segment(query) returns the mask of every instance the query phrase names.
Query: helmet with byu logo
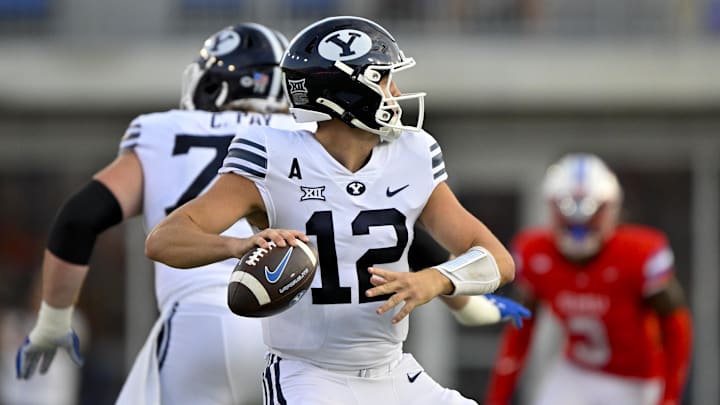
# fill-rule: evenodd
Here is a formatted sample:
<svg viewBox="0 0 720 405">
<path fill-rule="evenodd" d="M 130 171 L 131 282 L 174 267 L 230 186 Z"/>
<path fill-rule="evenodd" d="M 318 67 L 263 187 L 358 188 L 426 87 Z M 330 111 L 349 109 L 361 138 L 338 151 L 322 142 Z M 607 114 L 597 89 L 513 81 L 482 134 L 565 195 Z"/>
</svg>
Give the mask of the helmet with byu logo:
<svg viewBox="0 0 720 405">
<path fill-rule="evenodd" d="M 612 233 L 617 225 L 622 197 L 622 190 L 615 175 L 599 157 L 589 154 L 568 154 L 547 169 L 543 184 L 543 193 L 550 206 L 552 218 L 551 219 L 557 247 L 567 257 L 573 260 L 584 260 L 598 253 L 604 242 Z"/>
<path fill-rule="evenodd" d="M 228 27 L 210 36 L 205 42 L 198 59 L 189 65 L 184 72 L 180 108 L 195 110 L 217 111 L 225 109 L 243 109 L 261 112 L 274 112 L 286 110 L 287 104 L 281 89 L 279 63 L 288 41 L 278 32 L 256 23 L 245 23 Z"/>
<path fill-rule="evenodd" d="M 384 141 L 396 140 L 403 130 L 418 130 L 422 127 L 425 93 L 398 94 L 392 83 L 393 73 L 413 67 L 415 63 L 414 59 L 405 57 L 391 34 L 376 23 L 360 17 L 343 16 L 324 19 L 307 27 L 294 38 L 281 62 L 285 90 L 291 105 L 290 111 L 298 122 L 322 121 L 337 118 L 349 125 L 377 134 Z M 416 125 L 408 126 L 401 123 L 402 109 L 398 101 L 418 100 L 418 118 Z"/>
</svg>

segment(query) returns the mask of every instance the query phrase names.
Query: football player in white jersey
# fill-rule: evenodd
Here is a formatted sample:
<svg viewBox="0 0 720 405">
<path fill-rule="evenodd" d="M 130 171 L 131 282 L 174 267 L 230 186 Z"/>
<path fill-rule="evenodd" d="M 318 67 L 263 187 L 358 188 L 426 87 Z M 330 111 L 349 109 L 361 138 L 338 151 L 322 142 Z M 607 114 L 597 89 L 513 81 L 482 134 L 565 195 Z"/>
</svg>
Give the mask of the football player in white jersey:
<svg viewBox="0 0 720 405">
<path fill-rule="evenodd" d="M 206 40 L 197 61 L 190 64 L 184 72 L 181 109 L 139 116 L 133 120 L 121 141 L 119 157 L 95 175 L 89 184 L 70 198 L 61 209 L 53 225 L 43 263 L 44 293 L 38 322 L 18 352 L 17 371 L 19 378 L 31 379 L 40 361 L 40 373 L 48 369 L 57 348 L 64 348 L 80 364 L 77 338 L 70 326 L 73 307 L 88 269 L 88 263 L 97 233 L 127 218 L 142 214 L 146 228 L 150 229 L 172 211 L 204 191 L 214 180 L 233 137 L 239 127 L 315 128 L 314 124 L 298 126 L 287 112 L 287 104 L 282 93 L 279 63 L 288 41 L 282 35 L 259 24 L 245 23 L 223 29 Z M 227 283 L 236 261 L 228 260 L 191 271 L 181 271 L 159 263 L 155 263 L 155 287 L 158 308 L 161 312 L 123 387 L 117 404 L 258 404 L 263 392 L 258 380 L 265 363 L 266 348 L 262 342 L 260 321 L 233 315 L 227 307 Z M 246 221 L 238 221 L 223 234 L 235 237 L 249 237 L 252 231 Z"/>
<path fill-rule="evenodd" d="M 408 328 L 408 314 L 416 307 L 440 295 L 478 295 L 492 292 L 515 277 L 512 257 L 491 231 L 460 204 L 445 181 L 447 177 L 440 147 L 432 136 L 421 130 L 423 93 L 401 95 L 393 80 L 393 75 L 414 65 L 414 60 L 403 55 L 391 34 L 372 21 L 355 17 L 332 17 L 309 25 L 294 38 L 282 60 L 283 82 L 295 119 L 300 122 L 318 122 L 317 132 L 241 127 L 230 147 L 219 177 L 207 192 L 172 213 L 152 230 L 146 241 L 147 256 L 175 267 L 193 267 L 241 256 L 255 246 L 267 248 L 270 241 L 282 246 L 312 241 L 319 251 L 319 266 L 309 294 L 285 312 L 263 320 L 264 339 L 272 354 L 264 376 L 265 404 L 472 404 L 476 402 L 436 383 L 402 347 Z M 416 221 L 457 258 L 417 272 L 409 272 L 407 254 Z M 242 217 L 262 231 L 248 238 L 224 236 L 220 233 Z M 419 120 L 413 126 L 402 123 L 400 102 L 418 102 Z M 439 350 L 454 343 L 438 341 Z"/>
</svg>

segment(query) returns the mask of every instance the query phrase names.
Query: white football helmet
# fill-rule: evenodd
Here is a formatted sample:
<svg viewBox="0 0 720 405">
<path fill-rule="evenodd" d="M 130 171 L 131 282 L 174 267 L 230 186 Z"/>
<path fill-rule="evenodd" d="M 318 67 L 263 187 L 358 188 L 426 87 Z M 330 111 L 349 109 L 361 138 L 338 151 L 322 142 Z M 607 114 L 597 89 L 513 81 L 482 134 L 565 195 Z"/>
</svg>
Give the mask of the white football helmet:
<svg viewBox="0 0 720 405">
<path fill-rule="evenodd" d="M 548 168 L 543 183 L 543 195 L 550 205 L 553 229 L 557 246 L 561 253 L 571 260 L 580 261 L 590 258 L 599 252 L 605 240 L 610 237 L 618 223 L 622 194 L 621 188 L 615 175 L 599 157 L 589 154 L 568 154 Z"/>
</svg>

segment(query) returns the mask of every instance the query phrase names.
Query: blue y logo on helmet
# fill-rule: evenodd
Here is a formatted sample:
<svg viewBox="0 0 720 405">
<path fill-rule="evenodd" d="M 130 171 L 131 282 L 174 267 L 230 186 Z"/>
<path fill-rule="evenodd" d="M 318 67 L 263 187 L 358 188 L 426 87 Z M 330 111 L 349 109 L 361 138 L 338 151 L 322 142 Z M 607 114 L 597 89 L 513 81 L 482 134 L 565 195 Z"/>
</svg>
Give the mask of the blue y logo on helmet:
<svg viewBox="0 0 720 405">
<path fill-rule="evenodd" d="M 207 40 L 204 44 L 203 50 L 207 52 L 209 55 L 219 57 L 228 54 L 239 47 L 241 40 L 240 35 L 232 29 L 226 29 L 217 33 L 212 37 Z M 202 55 L 206 57 L 208 56 Z"/>
<path fill-rule="evenodd" d="M 328 60 L 335 61 L 342 61 L 355 59 L 366 55 L 372 49 L 372 41 L 369 35 L 362 31 L 351 29 L 345 29 L 333 32 L 323 38 L 318 45 L 318 52 L 320 56 Z"/>
</svg>

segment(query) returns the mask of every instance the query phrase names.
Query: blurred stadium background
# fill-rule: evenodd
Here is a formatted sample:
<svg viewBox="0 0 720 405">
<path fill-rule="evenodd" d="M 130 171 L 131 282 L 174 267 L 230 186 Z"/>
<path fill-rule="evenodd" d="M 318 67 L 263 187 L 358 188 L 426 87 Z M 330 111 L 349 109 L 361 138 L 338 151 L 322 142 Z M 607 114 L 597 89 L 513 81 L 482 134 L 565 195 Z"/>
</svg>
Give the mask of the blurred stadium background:
<svg viewBox="0 0 720 405">
<path fill-rule="evenodd" d="M 84 184 L 89 176 L 112 159 L 127 124 L 136 114 L 169 109 L 178 105 L 182 69 L 194 59 L 203 39 L 225 25 L 252 20 L 277 28 L 290 37 L 311 21 L 330 15 L 351 14 L 373 18 L 394 33 L 405 53 L 416 58 L 418 66 L 399 78 L 402 89 L 427 91 L 425 127 L 443 144 L 451 184 L 463 202 L 507 242 L 519 227 L 543 221 L 543 212 L 537 193 L 544 167 L 565 152 L 585 151 L 599 154 L 617 170 L 626 193 L 626 218 L 658 227 L 668 233 L 676 253 L 678 275 L 688 293 L 696 323 L 693 367 L 685 404 L 718 404 L 720 373 L 720 257 L 720 0 L 365 0 L 130 0 L 110 2 L 89 0 L 0 0 L 0 312 L 7 313 L 29 307 L 50 221 L 66 195 Z M 134 356 L 156 316 L 150 265 L 143 255 L 144 232 L 138 220 L 108 231 L 100 238 L 80 304 L 90 330 L 78 404 L 112 404 Z M 415 313 L 408 347 L 438 380 L 480 400 L 495 351 L 499 327 L 465 328 L 456 325 L 445 310 L 433 304 Z M 3 332 L 1 384 L 10 384 L 15 343 L 8 344 L 7 334 L 26 334 L 28 330 Z M 529 395 L 549 352 L 535 358 L 524 397 Z M 556 340 L 551 320 L 539 339 Z"/>
</svg>

